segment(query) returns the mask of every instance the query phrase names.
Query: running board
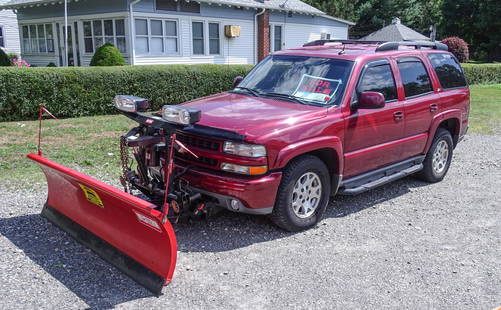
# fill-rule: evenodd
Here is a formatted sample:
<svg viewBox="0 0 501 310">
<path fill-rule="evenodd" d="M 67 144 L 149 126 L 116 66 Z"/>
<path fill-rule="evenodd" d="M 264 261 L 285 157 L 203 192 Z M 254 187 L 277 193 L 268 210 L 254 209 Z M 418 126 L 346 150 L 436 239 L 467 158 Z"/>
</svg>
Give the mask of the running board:
<svg viewBox="0 0 501 310">
<path fill-rule="evenodd" d="M 367 191 L 415 173 L 423 169 L 423 163 L 425 156 L 417 156 L 404 161 L 357 176 L 344 180 L 341 184 L 339 194 L 344 195 L 357 195 Z"/>
</svg>

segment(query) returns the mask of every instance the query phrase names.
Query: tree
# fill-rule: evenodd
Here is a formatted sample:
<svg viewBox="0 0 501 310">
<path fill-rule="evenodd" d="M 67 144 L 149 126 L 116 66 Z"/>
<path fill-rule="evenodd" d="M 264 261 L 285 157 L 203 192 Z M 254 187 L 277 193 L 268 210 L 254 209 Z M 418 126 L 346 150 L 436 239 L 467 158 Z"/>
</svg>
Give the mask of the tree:
<svg viewBox="0 0 501 310">
<path fill-rule="evenodd" d="M 11 66 L 11 62 L 9 58 L 5 52 L 0 48 L 0 66 Z"/>
</svg>

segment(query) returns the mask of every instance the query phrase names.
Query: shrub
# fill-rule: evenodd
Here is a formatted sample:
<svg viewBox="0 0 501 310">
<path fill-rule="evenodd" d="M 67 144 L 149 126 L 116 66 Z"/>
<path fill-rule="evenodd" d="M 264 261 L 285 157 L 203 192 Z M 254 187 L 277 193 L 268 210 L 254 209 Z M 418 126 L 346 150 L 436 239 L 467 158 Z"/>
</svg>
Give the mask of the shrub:
<svg viewBox="0 0 501 310">
<path fill-rule="evenodd" d="M 22 59 L 14 58 L 11 61 L 12 65 L 16 67 L 30 67 L 31 65 L 26 61 Z"/>
<path fill-rule="evenodd" d="M 125 62 L 123 57 L 119 50 L 111 43 L 106 43 L 97 49 L 90 63 L 90 66 L 124 66 Z"/>
<path fill-rule="evenodd" d="M 19 57 L 20 56 L 15 53 L 10 53 L 6 55 L 8 56 L 7 57 L 12 61 L 12 59 L 19 58 Z"/>
<path fill-rule="evenodd" d="M 0 48 L 0 66 L 11 66 L 11 62 L 7 54 Z"/>
<path fill-rule="evenodd" d="M 13 67 L 0 69 L 0 121 L 12 121 L 34 119 L 38 117 L 38 105 L 44 103 L 53 114 L 60 118 L 110 114 L 116 114 L 117 110 L 112 103 L 113 97 L 118 94 L 129 94 L 151 99 L 154 109 L 159 109 L 166 104 L 178 104 L 196 98 L 224 91 L 230 89 L 234 78 L 239 75 L 245 75 L 253 67 L 241 65 L 194 65 L 190 66 L 174 65 L 161 65 L 155 66 L 94 67 L 52 68 L 26 68 L 22 70 Z"/>
<path fill-rule="evenodd" d="M 57 67 L 55 63 L 54 62 L 50 62 L 47 66 L 48 67 Z"/>
<path fill-rule="evenodd" d="M 450 52 L 453 53 L 460 62 L 465 62 L 469 60 L 469 55 L 468 44 L 462 39 L 458 37 L 449 37 L 444 39 L 440 41 L 448 46 Z"/>
<path fill-rule="evenodd" d="M 501 64 L 494 64 L 462 64 L 467 79 L 469 84 L 494 84 L 501 83 Z"/>
</svg>

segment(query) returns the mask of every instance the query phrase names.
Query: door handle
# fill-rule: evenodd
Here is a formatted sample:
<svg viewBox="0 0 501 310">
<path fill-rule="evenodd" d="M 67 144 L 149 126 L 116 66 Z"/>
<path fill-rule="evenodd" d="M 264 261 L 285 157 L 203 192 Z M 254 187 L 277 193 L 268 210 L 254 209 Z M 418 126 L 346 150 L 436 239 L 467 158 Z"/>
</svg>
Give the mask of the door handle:
<svg viewBox="0 0 501 310">
<path fill-rule="evenodd" d="M 397 111 L 399 112 L 394 112 L 394 120 L 397 122 L 402 121 L 404 118 L 404 113 L 401 111 Z"/>
<path fill-rule="evenodd" d="M 430 107 L 430 111 L 432 112 L 436 112 L 438 109 L 438 105 L 436 104 L 431 104 Z"/>
</svg>

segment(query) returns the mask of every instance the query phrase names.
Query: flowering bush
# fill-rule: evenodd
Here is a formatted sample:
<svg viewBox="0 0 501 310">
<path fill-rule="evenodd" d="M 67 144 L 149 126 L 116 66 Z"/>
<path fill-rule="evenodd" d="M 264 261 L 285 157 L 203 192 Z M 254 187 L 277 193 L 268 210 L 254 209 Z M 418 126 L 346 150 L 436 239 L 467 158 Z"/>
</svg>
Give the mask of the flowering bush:
<svg viewBox="0 0 501 310">
<path fill-rule="evenodd" d="M 449 37 L 443 39 L 442 42 L 448 46 L 450 52 L 455 55 L 457 59 L 461 62 L 465 62 L 469 59 L 469 55 L 468 44 L 462 39 L 458 37 Z"/>
<path fill-rule="evenodd" d="M 13 58 L 11 61 L 13 66 L 18 67 L 30 67 L 31 65 L 24 60 L 23 59 Z"/>
</svg>

